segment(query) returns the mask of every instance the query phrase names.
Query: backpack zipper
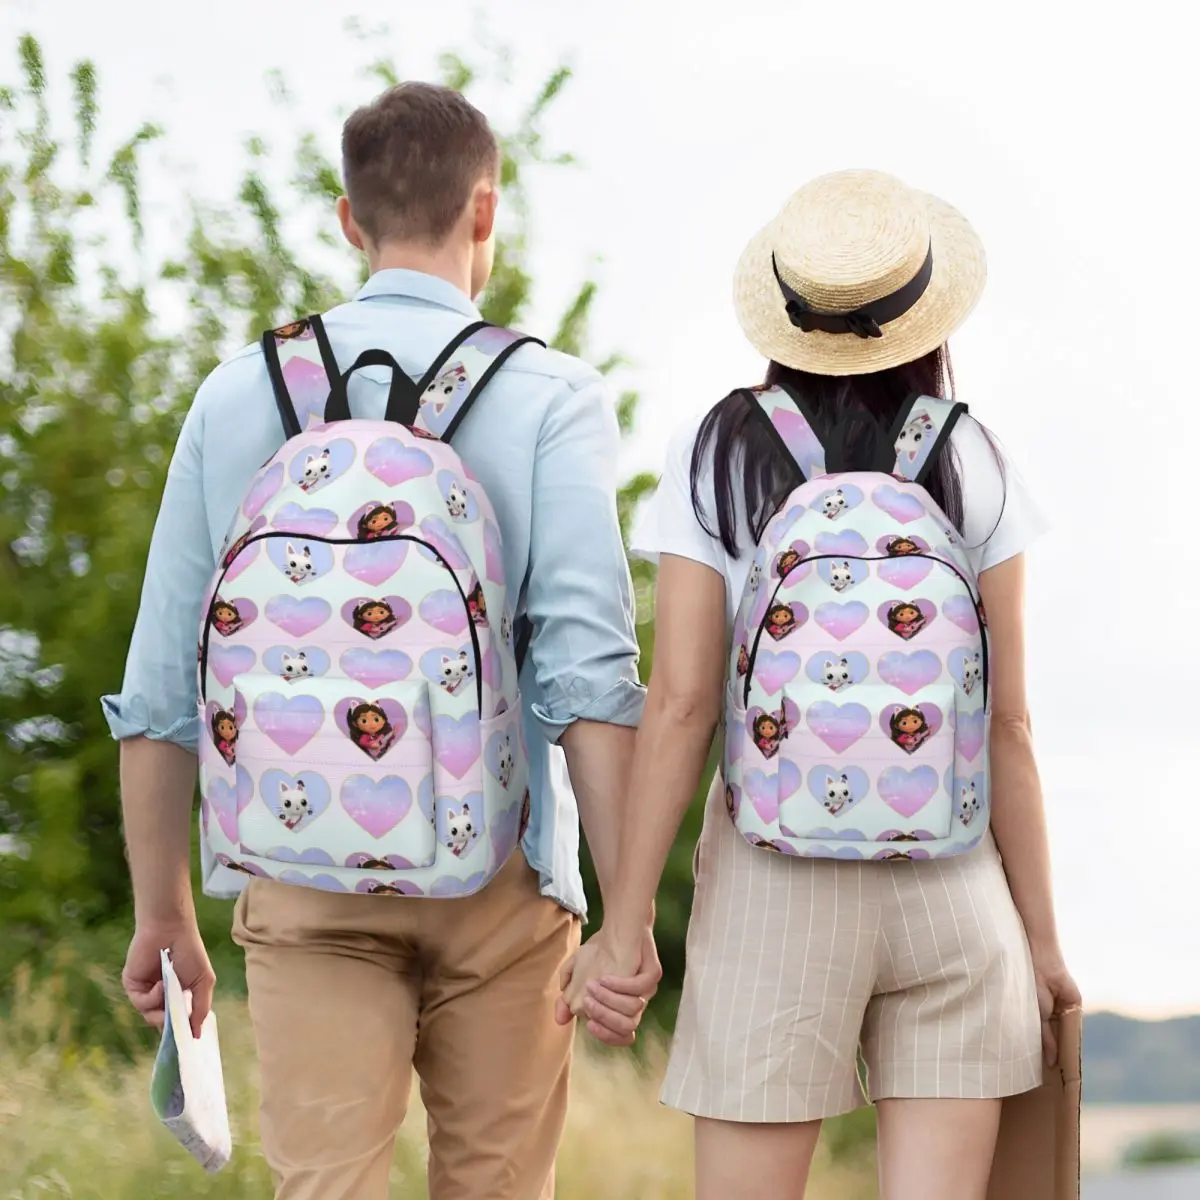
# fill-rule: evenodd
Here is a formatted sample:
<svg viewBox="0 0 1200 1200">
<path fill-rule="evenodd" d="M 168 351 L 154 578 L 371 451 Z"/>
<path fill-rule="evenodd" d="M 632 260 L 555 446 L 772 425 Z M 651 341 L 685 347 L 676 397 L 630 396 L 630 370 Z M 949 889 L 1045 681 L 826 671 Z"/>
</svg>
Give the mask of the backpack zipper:
<svg viewBox="0 0 1200 1200">
<path fill-rule="evenodd" d="M 430 543 L 414 536 L 401 534 L 384 539 L 340 538 L 300 535 L 293 531 L 266 531 L 247 539 L 223 568 L 212 593 L 214 600 L 219 593 L 226 575 L 247 547 L 253 543 L 273 538 L 288 538 L 294 541 L 314 542 L 332 545 L 377 545 L 389 542 L 408 541 L 431 551 L 453 580 L 466 612 L 475 662 L 478 713 L 482 718 L 483 706 L 482 654 L 477 630 L 464 589 L 456 573 L 438 550 Z M 201 643 L 200 666 L 200 697 L 207 704 L 207 660 L 212 627 L 210 610 L 204 617 L 204 631 Z M 222 556 L 229 554 L 226 548 Z"/>
<path fill-rule="evenodd" d="M 965 575 L 952 562 L 929 553 L 916 553 L 902 556 L 879 555 L 861 556 L 838 554 L 813 555 L 801 559 L 786 576 L 780 578 L 771 594 L 749 651 L 746 678 L 743 694 L 743 705 L 748 704 L 753 669 L 767 616 L 787 578 L 805 564 L 825 560 L 873 562 L 871 561 L 900 561 L 905 558 L 923 558 L 945 566 L 952 570 L 962 582 L 975 611 L 980 632 L 982 648 L 982 680 L 984 709 L 987 707 L 989 686 L 989 651 L 986 621 L 981 602 Z"/>
</svg>

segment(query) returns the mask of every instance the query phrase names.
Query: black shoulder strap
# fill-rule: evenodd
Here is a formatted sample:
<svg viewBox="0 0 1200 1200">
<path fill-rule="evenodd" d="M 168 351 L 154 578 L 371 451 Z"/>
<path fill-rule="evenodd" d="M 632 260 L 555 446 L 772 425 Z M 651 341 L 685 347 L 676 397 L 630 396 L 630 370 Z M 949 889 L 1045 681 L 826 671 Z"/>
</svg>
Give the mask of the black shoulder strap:
<svg viewBox="0 0 1200 1200">
<path fill-rule="evenodd" d="M 312 388 L 314 365 L 325 375 L 318 394 L 312 398 L 319 403 L 305 405 L 303 411 L 324 413 L 328 396 L 332 393 L 341 377 L 321 317 L 316 314 L 264 333 L 260 341 L 285 437 L 289 439 L 301 433 L 304 427 L 294 401 L 294 396 L 301 387 Z"/>
<path fill-rule="evenodd" d="M 903 404 L 881 454 L 877 468 L 917 484 L 923 484 L 936 463 L 939 454 L 948 441 L 957 422 L 969 410 L 965 403 L 947 399 L 914 395 Z"/>
<path fill-rule="evenodd" d="M 768 388 L 740 389 L 765 429 L 769 430 L 782 454 L 793 464 L 803 483 L 826 473 L 825 449 L 814 428 L 815 422 L 802 398 L 790 387 L 782 385 Z"/>
<path fill-rule="evenodd" d="M 442 351 L 417 386 L 420 402 L 416 425 L 446 442 L 450 441 L 482 391 L 513 353 L 527 343 L 545 345 L 540 339 L 481 322 L 468 326 Z"/>
</svg>

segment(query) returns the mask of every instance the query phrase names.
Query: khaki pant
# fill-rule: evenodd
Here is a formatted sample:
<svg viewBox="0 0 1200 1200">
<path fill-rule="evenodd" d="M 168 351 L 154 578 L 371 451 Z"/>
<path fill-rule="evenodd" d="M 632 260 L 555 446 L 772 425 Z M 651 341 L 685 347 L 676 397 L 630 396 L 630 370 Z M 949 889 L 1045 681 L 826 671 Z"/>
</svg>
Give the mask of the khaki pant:
<svg viewBox="0 0 1200 1200">
<path fill-rule="evenodd" d="M 554 1194 L 554 1161 L 565 1118 L 573 1028 L 556 1026 L 553 1016 L 559 968 L 579 943 L 579 920 L 539 893 L 535 876 L 519 850 L 490 885 L 472 898 L 433 900 L 330 893 L 255 878 L 235 906 L 234 939 L 245 949 L 250 1002 L 262 1076 L 261 1131 L 264 1152 L 277 1180 L 277 1200 L 385 1200 L 397 1128 L 404 1119 L 415 1066 L 428 1115 L 430 1200 L 549 1200 Z"/>
</svg>

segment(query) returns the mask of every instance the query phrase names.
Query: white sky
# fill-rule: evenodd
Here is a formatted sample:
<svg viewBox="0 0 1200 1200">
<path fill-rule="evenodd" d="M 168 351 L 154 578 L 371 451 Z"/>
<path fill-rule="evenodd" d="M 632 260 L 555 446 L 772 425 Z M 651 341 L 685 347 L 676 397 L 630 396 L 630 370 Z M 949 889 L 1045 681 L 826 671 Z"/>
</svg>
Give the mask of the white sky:
<svg viewBox="0 0 1200 1200">
<path fill-rule="evenodd" d="M 744 0 L 733 6 L 651 0 L 610 0 L 598 6 L 551 0 L 506 0 L 490 28 L 515 50 L 514 89 L 480 97 L 498 121 L 563 57 L 577 70 L 549 125 L 553 145 L 578 153 L 583 165 L 534 180 L 539 311 L 526 326 L 543 333 L 585 271 L 603 283 L 594 325 L 596 351 L 621 350 L 636 363 L 626 382 L 644 393 L 628 467 L 657 467 L 665 440 L 680 421 L 762 374 L 756 355 L 742 340 L 729 304 L 731 270 L 745 242 L 808 176 L 851 165 L 885 168 L 959 206 L 979 228 L 990 251 L 990 283 L 983 304 L 954 345 L 961 395 L 1007 445 L 1055 527 L 1031 555 L 1030 664 L 1033 708 L 1051 828 L 1063 944 L 1089 1004 L 1148 1014 L 1200 1009 L 1200 868 L 1194 847 L 1197 741 L 1186 674 L 1200 662 L 1200 638 L 1184 589 L 1200 583 L 1182 528 L 1187 510 L 1200 517 L 1196 367 L 1200 249 L 1196 211 L 1196 67 L 1173 6 L 1161 0 L 1121 6 L 1119 19 L 1097 4 L 1017 0 L 1001 7 L 938 1 L 827 3 Z M 101 68 L 104 128 L 123 133 L 147 117 L 167 124 L 170 167 L 150 180 L 165 215 L 176 183 L 225 198 L 238 180 L 244 135 L 286 126 L 315 129 L 334 156 L 341 114 L 377 90 L 359 69 L 373 58 L 393 55 L 407 75 L 431 75 L 440 48 L 470 48 L 478 6 L 459 0 L 389 4 L 391 31 L 359 44 L 340 25 L 364 6 L 317 0 L 214 0 L 184 5 L 153 0 L 0 0 L 0 77 L 8 75 L 15 35 L 29 29 L 42 36 L 54 80 L 85 54 Z M 268 102 L 263 74 L 282 68 L 296 98 L 286 116 Z"/>
</svg>

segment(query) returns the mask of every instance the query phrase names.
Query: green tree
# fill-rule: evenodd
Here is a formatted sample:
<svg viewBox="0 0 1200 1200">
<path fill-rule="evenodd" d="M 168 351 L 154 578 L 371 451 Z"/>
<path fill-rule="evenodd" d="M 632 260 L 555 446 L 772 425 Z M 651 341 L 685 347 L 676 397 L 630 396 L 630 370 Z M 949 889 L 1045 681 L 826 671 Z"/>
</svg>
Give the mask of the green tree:
<svg viewBox="0 0 1200 1200">
<path fill-rule="evenodd" d="M 160 261 L 145 248 L 140 182 L 144 160 L 165 131 L 147 123 L 100 162 L 93 152 L 101 112 L 96 70 L 86 61 L 70 71 L 75 127 L 53 129 L 43 48 L 30 36 L 18 43 L 19 81 L 0 90 L 0 738 L 0 871 L 0 981 L 23 959 L 79 970 L 81 1011 L 110 1014 L 111 968 L 120 963 L 129 923 L 130 897 L 120 829 L 115 753 L 96 698 L 119 684 L 157 502 L 180 421 L 200 381 L 224 355 L 272 324 L 337 303 L 364 269 L 351 252 L 323 230 L 309 240 L 284 237 L 284 223 L 322 230 L 340 186 L 338 173 L 311 134 L 285 148 L 251 137 L 238 194 L 222 205 L 180 197 L 177 247 Z M 535 92 L 514 127 L 501 133 L 506 220 L 483 313 L 498 324 L 521 324 L 531 303 L 529 175 L 535 167 L 565 167 L 572 159 L 545 147 L 544 116 L 571 77 L 565 68 L 554 71 Z M 584 354 L 596 284 L 584 280 L 560 321 L 552 344 Z M 678 973 L 690 880 L 690 850 L 682 848 L 684 892 L 664 895 L 665 959 Z M 228 953 L 228 905 L 203 903 L 200 915 L 225 982 L 239 975 L 237 957 Z M 439 62 L 445 82 L 469 91 L 506 62 L 500 51 L 480 67 L 448 53 Z M 654 480 L 641 474 L 621 494 L 623 522 Z M 634 564 L 644 618 L 652 593 L 652 571 Z M 293 169 L 285 187 L 271 186 L 269 167 L 286 156 Z M 620 400 L 621 426 L 632 428 L 638 397 L 629 391 Z M 398 79 L 394 65 L 379 61 L 369 71 L 380 84 Z M 187 315 L 174 329 L 159 314 L 173 311 Z M 653 627 L 641 624 L 648 663 Z M 282 102 L 287 87 L 274 75 L 271 85 Z M 608 372 L 623 365 L 614 355 L 601 365 Z"/>
</svg>

